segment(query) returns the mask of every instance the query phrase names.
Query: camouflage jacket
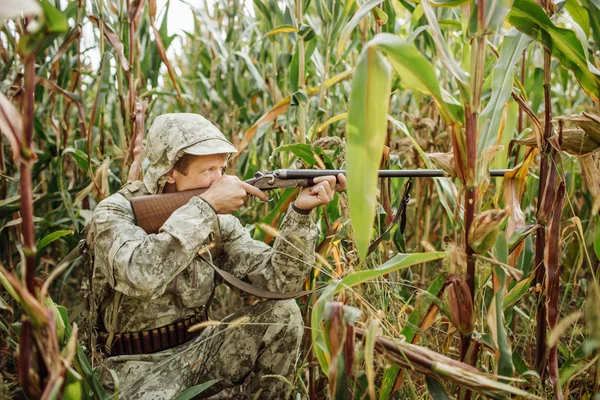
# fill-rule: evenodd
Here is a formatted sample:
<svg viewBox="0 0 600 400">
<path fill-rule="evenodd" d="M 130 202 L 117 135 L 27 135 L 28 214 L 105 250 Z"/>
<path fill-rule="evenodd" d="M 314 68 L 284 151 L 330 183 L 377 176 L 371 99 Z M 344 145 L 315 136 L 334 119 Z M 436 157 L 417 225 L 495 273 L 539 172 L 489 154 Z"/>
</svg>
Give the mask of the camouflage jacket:
<svg viewBox="0 0 600 400">
<path fill-rule="evenodd" d="M 129 201 L 123 195 L 116 193 L 100 202 L 94 212 L 87 241 L 94 254 L 94 263 L 92 275 L 92 309 L 97 310 L 104 299 L 111 297 L 111 293 L 120 293 L 120 301 L 111 301 L 100 316 L 106 329 L 110 328 L 114 303 L 117 303 L 115 333 L 146 330 L 166 325 L 192 315 L 208 302 L 215 283 L 213 269 L 196 255 L 201 248 L 209 244 L 214 222 L 218 218 L 224 249 L 224 269 L 237 277 L 263 289 L 285 292 L 298 290 L 314 263 L 314 248 L 317 232 L 311 216 L 297 213 L 292 207 L 288 209 L 272 248 L 262 242 L 253 240 L 236 217 L 229 215 L 216 215 L 211 206 L 198 197 L 194 197 L 185 205 L 176 210 L 164 224 L 158 234 L 147 234 L 136 225 Z M 148 133 L 144 149 L 147 163 L 143 184 L 149 193 L 162 193 L 166 180 L 166 173 L 171 170 L 180 156 L 192 148 L 211 154 L 236 151 L 215 126 L 197 114 L 178 113 L 162 115 L 155 119 Z"/>
<path fill-rule="evenodd" d="M 146 330 L 165 325 L 192 315 L 207 302 L 214 287 L 214 270 L 196 255 L 203 246 L 209 245 L 214 220 L 218 217 L 224 249 L 224 260 L 223 269 L 258 287 L 273 291 L 286 292 L 300 290 L 302 284 L 314 263 L 314 246 L 316 238 L 316 228 L 310 215 L 299 214 L 290 206 L 272 248 L 261 241 L 253 240 L 237 218 L 231 215 L 217 215 L 210 206 L 199 197 L 194 197 L 185 205 L 176 210 L 164 224 L 158 234 L 147 234 L 135 224 L 132 210 L 128 200 L 123 195 L 117 193 L 102 201 L 94 211 L 91 230 L 93 234 L 94 262 L 93 288 L 105 288 L 104 293 L 95 293 L 98 304 L 113 290 L 122 293 L 117 316 L 116 333 Z M 111 302 L 101 315 L 105 327 L 109 328 L 113 307 Z"/>
</svg>

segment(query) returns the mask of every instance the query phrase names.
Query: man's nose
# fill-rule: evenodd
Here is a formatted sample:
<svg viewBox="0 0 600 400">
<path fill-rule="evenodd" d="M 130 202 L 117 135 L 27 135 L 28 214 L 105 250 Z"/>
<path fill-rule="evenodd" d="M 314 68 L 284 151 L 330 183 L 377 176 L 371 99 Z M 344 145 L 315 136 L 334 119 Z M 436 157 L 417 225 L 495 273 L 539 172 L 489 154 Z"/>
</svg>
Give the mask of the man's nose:
<svg viewBox="0 0 600 400">
<path fill-rule="evenodd" d="M 210 180 L 210 184 L 211 184 L 215 181 L 222 177 L 223 173 L 221 169 L 219 169 L 211 175 Z"/>
</svg>

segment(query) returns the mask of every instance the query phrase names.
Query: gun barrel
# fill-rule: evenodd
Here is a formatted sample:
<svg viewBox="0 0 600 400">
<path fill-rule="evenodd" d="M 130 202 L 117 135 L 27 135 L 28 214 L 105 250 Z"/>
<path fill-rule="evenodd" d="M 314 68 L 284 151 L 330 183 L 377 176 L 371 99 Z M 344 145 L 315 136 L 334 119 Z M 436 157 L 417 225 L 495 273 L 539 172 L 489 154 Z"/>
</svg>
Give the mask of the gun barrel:
<svg viewBox="0 0 600 400">
<path fill-rule="evenodd" d="M 379 170 L 378 173 L 379 177 L 384 178 L 400 178 L 423 177 L 447 177 L 450 175 L 442 170 L 415 169 L 417 170 Z M 305 170 L 300 169 L 296 170 L 278 170 L 274 171 L 275 175 L 282 179 L 308 179 L 323 176 L 328 176 L 342 174 L 346 174 L 346 170 Z M 505 173 L 510 170 L 505 169 L 501 169 L 497 170 L 490 170 L 490 176 L 495 177 L 503 177 Z"/>
</svg>

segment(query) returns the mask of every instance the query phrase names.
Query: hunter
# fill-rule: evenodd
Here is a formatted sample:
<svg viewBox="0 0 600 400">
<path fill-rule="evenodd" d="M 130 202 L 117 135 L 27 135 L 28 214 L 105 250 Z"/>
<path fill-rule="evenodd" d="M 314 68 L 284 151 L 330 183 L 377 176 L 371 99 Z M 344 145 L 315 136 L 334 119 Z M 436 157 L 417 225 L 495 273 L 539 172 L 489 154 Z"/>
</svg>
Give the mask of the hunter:
<svg viewBox="0 0 600 400">
<path fill-rule="evenodd" d="M 218 263 L 226 271 L 258 288 L 275 292 L 292 292 L 300 289 L 315 261 L 314 249 L 317 233 L 312 210 L 331 201 L 336 190 L 345 190 L 345 177 L 324 177 L 314 179 L 315 186 L 302 189 L 287 211 L 272 247 L 253 239 L 232 213 L 238 210 L 251 195 L 265 201 L 269 199 L 264 192 L 224 172 L 228 158 L 238 151 L 214 125 L 200 115 L 179 113 L 162 115 L 155 119 L 147 135 L 145 151 L 148 166 L 142 181 L 128 183 L 118 192 L 99 203 L 94 212 L 87 242 L 94 259 L 90 300 L 97 320 L 97 345 L 106 355 L 104 366 L 114 371 L 118 380 L 121 399 L 170 399 L 187 388 L 215 379 L 220 380 L 201 396 L 207 397 L 227 388 L 243 385 L 244 392 L 252 398 L 271 399 L 288 398 L 292 389 L 288 382 L 294 382 L 294 370 L 304 329 L 301 314 L 295 300 L 263 301 L 230 315 L 217 324 L 211 324 L 195 333 L 188 332 L 187 328 L 204 320 L 217 282 L 214 270 L 207 262 Z M 139 195 L 175 192 L 197 188 L 208 189 L 172 213 L 157 234 L 148 234 L 136 225 L 129 199 Z M 215 241 L 223 252 L 217 261 L 209 250 L 215 249 Z M 197 255 L 208 248 L 203 257 Z"/>
</svg>

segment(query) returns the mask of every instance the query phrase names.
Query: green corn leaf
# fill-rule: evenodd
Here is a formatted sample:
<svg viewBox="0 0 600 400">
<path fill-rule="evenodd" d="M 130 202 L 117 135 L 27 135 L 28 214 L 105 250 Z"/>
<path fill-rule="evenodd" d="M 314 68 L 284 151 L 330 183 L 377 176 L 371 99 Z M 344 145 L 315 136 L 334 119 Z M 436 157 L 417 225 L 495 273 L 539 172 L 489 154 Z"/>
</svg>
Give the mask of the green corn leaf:
<svg viewBox="0 0 600 400">
<path fill-rule="evenodd" d="M 462 119 L 462 107 L 447 100 L 439 86 L 437 77 L 432 67 L 412 43 L 404 42 L 395 35 L 383 33 L 377 36 L 369 42 L 361 54 L 355 73 L 348 115 L 347 129 L 348 141 L 348 192 L 351 215 L 355 231 L 355 238 L 360 258 L 365 257 L 371 236 L 371 230 L 375 210 L 377 174 L 386 133 L 385 118 L 389 103 L 389 89 L 392 80 L 389 68 L 377 50 L 385 54 L 401 78 L 404 85 L 430 95 L 436 100 L 441 114 L 448 124 L 460 123 Z"/>
<path fill-rule="evenodd" d="M 342 30 L 338 44 L 337 49 L 338 58 L 341 57 L 345 49 L 347 43 L 350 37 L 352 32 L 360 22 L 363 18 L 367 16 L 369 12 L 383 2 L 383 0 L 369 0 L 360 7 L 351 19 Z"/>
<path fill-rule="evenodd" d="M 582 29 L 587 38 L 589 34 L 590 30 L 590 17 L 587 10 L 583 6 L 578 0 L 572 0 L 566 2 L 565 7 L 569 14 L 573 19 Z"/>
<path fill-rule="evenodd" d="M 538 225 L 536 224 L 532 224 L 530 225 L 524 226 L 517 229 L 511 236 L 508 242 L 509 253 L 511 252 L 528 236 L 537 229 Z"/>
<path fill-rule="evenodd" d="M 193 398 L 201 393 L 205 391 L 221 380 L 222 379 L 214 379 L 203 383 L 199 385 L 194 386 L 187 389 L 175 397 L 175 400 L 189 400 Z"/>
<path fill-rule="evenodd" d="M 263 21 L 267 24 L 269 28 L 272 28 L 272 17 L 270 12 L 267 6 L 260 0 L 253 0 L 254 5 L 261 13 L 264 17 Z"/>
<path fill-rule="evenodd" d="M 84 171 L 88 171 L 88 158 L 85 152 L 81 151 L 81 150 L 70 147 L 64 149 L 62 153 L 63 157 L 66 154 L 71 154 L 71 155 L 75 160 L 80 168 Z"/>
<path fill-rule="evenodd" d="M 488 323 L 492 332 L 492 336 L 496 349 L 496 362 L 497 374 L 511 378 L 514 371 L 514 366 L 512 360 L 512 351 L 505 325 L 503 307 L 503 296 L 506 284 L 506 273 L 503 268 L 498 265 L 493 265 L 493 279 L 494 297 L 490 306 L 495 312 L 488 314 Z M 496 241 L 494 251 L 497 260 L 502 263 L 508 263 L 508 244 L 504 235 L 500 233 Z"/>
<path fill-rule="evenodd" d="M 452 74 L 458 82 L 463 84 L 463 90 L 469 90 L 466 86 L 468 84 L 469 76 L 454 59 L 444 39 L 436 17 L 435 13 L 428 0 L 421 0 L 422 7 L 430 28 L 430 32 L 435 44 L 438 55 L 444 65 Z"/>
<path fill-rule="evenodd" d="M 71 230 L 61 230 L 50 233 L 38 242 L 37 249 L 38 252 L 54 241 L 60 238 L 65 236 L 72 235 L 74 232 Z"/>
<path fill-rule="evenodd" d="M 503 301 L 503 309 L 508 310 L 515 306 L 521 298 L 527 294 L 532 283 L 534 278 L 534 274 L 528 278 L 520 281 L 504 296 Z"/>
<path fill-rule="evenodd" d="M 450 400 L 450 398 L 446 392 L 444 386 L 440 382 L 435 379 L 430 377 L 426 377 L 427 388 L 433 400 Z"/>
<path fill-rule="evenodd" d="M 59 10 L 46 0 L 40 0 L 40 4 L 43 8 L 46 27 L 46 31 L 49 33 L 63 33 L 68 31 L 69 27 L 65 16 L 62 11 Z"/>
<path fill-rule="evenodd" d="M 600 259 L 600 218 L 596 218 L 595 238 L 594 241 L 593 247 L 597 257 Z"/>
<path fill-rule="evenodd" d="M 522 53 L 529 45 L 533 41 L 529 37 L 513 28 L 505 34 L 498 61 L 493 71 L 492 80 L 492 91 L 491 98 L 482 112 L 479 121 L 482 121 L 480 137 L 478 141 L 478 152 L 483 153 L 484 149 L 494 144 L 497 138 L 503 113 L 502 111 L 506 103 L 510 97 L 513 89 L 514 67 L 522 58 Z"/>
<path fill-rule="evenodd" d="M 274 149 L 272 154 L 270 158 L 269 157 L 269 162 L 272 162 L 275 155 L 281 152 L 289 152 L 301 159 L 309 168 L 315 165 L 316 161 L 311 145 L 307 144 L 297 143 L 292 144 L 284 145 L 278 147 Z"/>
<path fill-rule="evenodd" d="M 395 35 L 383 33 L 378 35 L 369 42 L 369 46 L 375 47 L 386 55 L 388 59 L 400 77 L 403 85 L 410 89 L 417 90 L 434 98 L 441 114 L 447 124 L 462 124 L 463 116 L 464 113 L 461 105 L 455 100 L 444 94 L 439 85 L 439 80 L 432 66 L 422 54 L 417 49 L 414 44 L 404 41 Z"/>
<path fill-rule="evenodd" d="M 586 11 L 589 23 L 589 27 L 591 31 L 591 37 L 594 39 L 595 43 L 600 43 L 600 9 L 594 5 L 591 0 L 581 0 L 581 3 L 585 10 Z"/>
<path fill-rule="evenodd" d="M 430 252 L 428 253 L 398 254 L 377 268 L 359 271 L 352 273 L 341 280 L 340 285 L 336 291 L 338 293 L 344 290 L 393 272 L 407 268 L 417 263 L 423 263 L 441 259 L 445 256 L 446 252 Z"/>
<path fill-rule="evenodd" d="M 495 33 L 500 25 L 504 22 L 504 19 L 512 6 L 513 0 L 500 0 L 496 1 L 485 1 L 484 21 L 481 27 L 478 21 L 478 8 L 479 2 L 472 1 L 473 5 L 469 21 L 469 34 L 471 35 L 489 33 Z"/>
<path fill-rule="evenodd" d="M 324 319 L 325 304 L 332 299 L 335 294 L 368 281 L 373 280 L 393 272 L 403 270 L 412 266 L 428 262 L 439 260 L 444 257 L 445 252 L 430 252 L 428 253 L 398 254 L 387 262 L 376 269 L 355 272 L 347 276 L 341 280 L 334 280 L 324 289 L 315 305 L 311 316 L 312 336 L 312 341 L 315 345 L 315 353 L 323 371 L 327 374 L 330 359 L 330 355 L 327 350 L 326 342 L 323 336 L 323 332 L 320 328 Z"/>
<path fill-rule="evenodd" d="M 430 1 L 430 2 L 433 6 L 440 7 L 448 8 L 460 6 L 469 3 L 470 0 L 432 0 L 434 1 Z"/>
<path fill-rule="evenodd" d="M 552 56 L 560 61 L 561 66 L 571 71 L 582 87 L 594 100 L 600 100 L 600 71 L 588 62 L 586 52 L 576 33 L 571 30 L 555 26 L 545 12 L 539 5 L 530 0 L 515 0 L 512 8 L 507 17 L 509 23 L 546 47 L 551 50 Z"/>
<path fill-rule="evenodd" d="M 245 61 L 249 71 L 254 79 L 256 84 L 260 90 L 266 90 L 266 86 L 263 78 L 252 61 L 247 53 L 239 51 L 233 53 L 241 57 Z"/>
<path fill-rule="evenodd" d="M 272 225 L 276 219 L 282 215 L 285 211 L 284 206 L 290 202 L 292 197 L 297 193 L 297 188 L 289 188 L 284 190 L 278 200 L 272 211 L 261 221 L 261 224 Z M 256 229 L 253 236 L 253 239 L 258 240 L 264 240 L 266 236 L 266 232 L 260 229 Z"/>
<path fill-rule="evenodd" d="M 352 90 L 348 112 L 347 129 L 348 145 L 347 168 L 349 205 L 359 256 L 364 259 L 366 255 L 371 238 L 372 228 L 376 205 L 376 189 L 378 177 L 377 172 L 382 158 L 382 150 L 387 132 L 387 124 L 386 117 L 389 104 L 391 85 L 391 70 L 388 64 L 374 46 L 367 46 L 360 56 L 353 81 Z"/>
</svg>

